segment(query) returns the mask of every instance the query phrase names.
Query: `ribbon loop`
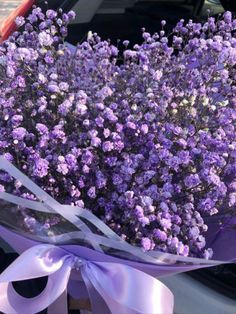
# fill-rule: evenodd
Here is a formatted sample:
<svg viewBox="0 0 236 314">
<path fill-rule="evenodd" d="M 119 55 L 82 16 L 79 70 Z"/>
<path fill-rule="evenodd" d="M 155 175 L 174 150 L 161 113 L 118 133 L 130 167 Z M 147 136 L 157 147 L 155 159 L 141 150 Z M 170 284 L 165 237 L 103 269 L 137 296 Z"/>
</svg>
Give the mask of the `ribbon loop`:
<svg viewBox="0 0 236 314">
<path fill-rule="evenodd" d="M 173 314 L 173 295 L 162 283 L 153 277 L 141 271 L 126 265 L 117 263 L 88 261 L 58 247 L 46 244 L 34 246 L 26 251 L 11 264 L 0 276 L 0 311 L 7 314 L 14 314 L 19 313 L 34 314 L 48 307 L 49 307 L 52 314 L 53 310 L 53 304 L 57 305 L 57 301 L 66 292 L 72 269 L 80 271 L 88 292 L 95 313 L 102 314 L 138 314 Z M 46 286 L 42 293 L 36 297 L 29 299 L 21 297 L 14 289 L 12 285 L 12 281 L 25 280 L 42 277 L 48 275 L 48 281 Z M 67 311 L 63 309 L 63 314 Z"/>
<path fill-rule="evenodd" d="M 48 245 L 39 245 L 29 249 L 16 259 L 0 276 L 0 311 L 7 314 L 14 314 L 18 313 L 33 314 L 40 312 L 57 300 L 63 293 L 66 290 L 72 267 L 72 259 L 59 248 Z M 33 298 L 25 298 L 19 295 L 12 286 L 12 282 L 15 281 L 26 280 L 43 277 L 44 276 L 48 276 L 47 285 L 41 294 Z"/>
<path fill-rule="evenodd" d="M 64 261 L 68 256 L 66 256 L 63 250 L 55 246 L 42 244 L 42 245 L 35 246 L 22 253 L 0 276 L 0 282 L 14 281 L 18 281 L 30 279 L 39 278 L 43 276 L 47 276 L 51 275 L 60 269 L 63 265 Z"/>
</svg>

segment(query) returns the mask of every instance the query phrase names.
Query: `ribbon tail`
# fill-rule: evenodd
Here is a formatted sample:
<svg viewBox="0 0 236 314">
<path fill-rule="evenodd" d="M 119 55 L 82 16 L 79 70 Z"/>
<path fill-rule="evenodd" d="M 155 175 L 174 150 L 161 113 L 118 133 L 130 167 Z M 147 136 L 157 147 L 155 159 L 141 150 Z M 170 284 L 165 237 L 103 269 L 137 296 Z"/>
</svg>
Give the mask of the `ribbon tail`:
<svg viewBox="0 0 236 314">
<path fill-rule="evenodd" d="M 157 279 L 143 272 L 129 266 L 116 263 L 98 262 L 89 262 L 81 269 L 83 278 L 89 280 L 90 284 L 94 287 L 101 296 L 112 314 L 159 314 L 173 314 L 173 310 L 174 300 L 173 295 L 169 289 Z M 95 313 L 103 314 L 103 312 L 97 312 Z M 91 291 L 91 287 L 87 290 Z"/>
<path fill-rule="evenodd" d="M 92 282 L 85 276 L 83 276 L 83 278 L 89 293 L 89 298 L 91 303 L 92 309 L 92 313 L 101 314 L 138 314 L 137 312 L 132 310 L 128 308 L 123 304 L 121 304 L 117 302 L 112 298 L 110 298 L 108 294 L 104 294 L 99 288 L 97 290 L 93 285 L 93 280 Z"/>
<path fill-rule="evenodd" d="M 88 299 L 89 297 L 88 293 L 87 288 L 84 281 L 78 279 L 79 280 L 74 280 L 70 278 L 70 280 L 68 284 L 68 294 L 75 299 Z"/>
<path fill-rule="evenodd" d="M 47 314 L 67 314 L 68 312 L 67 292 L 67 289 L 65 289 L 63 293 L 48 307 Z"/>
<path fill-rule="evenodd" d="M 93 281 L 90 280 L 89 277 L 83 267 L 81 270 L 81 274 L 86 286 L 91 304 L 92 308 L 92 313 L 101 314 L 110 314 L 114 312 L 110 312 L 109 308 L 103 297 L 100 292 L 96 289 L 95 289 Z"/>
</svg>

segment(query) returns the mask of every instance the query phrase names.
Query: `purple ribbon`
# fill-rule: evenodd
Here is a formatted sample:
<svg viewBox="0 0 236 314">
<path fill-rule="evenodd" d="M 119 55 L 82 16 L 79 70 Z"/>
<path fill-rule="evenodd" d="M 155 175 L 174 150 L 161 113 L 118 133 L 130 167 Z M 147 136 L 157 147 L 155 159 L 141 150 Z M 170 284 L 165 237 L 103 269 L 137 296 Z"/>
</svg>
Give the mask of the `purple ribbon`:
<svg viewBox="0 0 236 314">
<path fill-rule="evenodd" d="M 106 314 L 110 313 L 115 314 L 130 314 L 141 313 L 169 314 L 173 314 L 173 296 L 169 289 L 156 279 L 148 274 L 127 265 L 110 262 L 104 262 L 90 261 L 75 255 L 62 248 L 48 244 L 42 244 L 31 247 L 24 252 L 0 275 L 0 311 L 7 314 L 24 313 L 31 314 L 39 312 L 48 307 L 52 313 L 63 314 L 67 312 L 66 305 L 66 298 L 60 300 L 61 295 L 65 297 L 68 284 L 72 271 L 77 272 L 81 275 L 88 292 L 94 313 L 102 314 Z M 29 299 L 20 296 L 14 289 L 11 282 L 43 277 L 48 275 L 48 282 L 43 292 L 36 297 Z M 49 308 L 51 304 L 55 304 L 57 308 Z M 64 304 L 64 309 L 57 305 Z M 76 283 L 73 288 L 76 289 Z"/>
</svg>

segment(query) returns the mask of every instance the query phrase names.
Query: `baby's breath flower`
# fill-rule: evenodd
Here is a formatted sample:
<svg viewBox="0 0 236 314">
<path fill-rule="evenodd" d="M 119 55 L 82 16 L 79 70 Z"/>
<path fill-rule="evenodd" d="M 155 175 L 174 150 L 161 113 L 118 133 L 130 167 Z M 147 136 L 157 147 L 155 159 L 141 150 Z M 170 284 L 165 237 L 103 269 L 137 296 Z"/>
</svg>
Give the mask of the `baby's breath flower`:
<svg viewBox="0 0 236 314">
<path fill-rule="evenodd" d="M 208 228 L 204 217 L 215 215 L 224 208 L 235 209 L 236 197 L 236 114 L 235 87 L 236 67 L 234 30 L 236 21 L 228 11 L 218 22 L 210 16 L 206 24 L 179 21 L 173 31 L 173 41 L 169 40 L 164 29 L 166 22 L 161 21 L 162 31 L 153 35 L 143 30 L 144 43 L 128 49 L 129 41 L 123 41 L 125 49 L 122 63 L 118 57 L 121 52 L 108 41 L 104 41 L 96 34 L 89 32 L 87 40 L 77 45 L 75 54 L 66 44 L 62 44 L 67 33 L 67 25 L 75 16 L 74 12 L 65 13 L 48 10 L 45 15 L 40 8 L 34 8 L 28 18 L 16 18 L 17 26 L 24 28 L 24 32 L 18 32 L 1 45 L 0 63 L 7 76 L 0 84 L 0 154 L 4 156 L 61 203 L 73 204 L 90 210 L 127 241 L 141 247 L 146 251 L 155 249 L 186 256 L 212 257 L 212 250 L 206 247 L 205 233 Z M 42 222 L 41 217 L 22 217 L 22 224 L 31 231 L 42 223 L 42 227 L 50 231 L 50 227 L 60 222 L 47 218 Z M 0 191 L 8 190 L 12 180 L 6 173 L 0 173 Z M 21 191 L 22 186 L 16 181 L 11 192 L 28 198 L 33 197 Z"/>
</svg>

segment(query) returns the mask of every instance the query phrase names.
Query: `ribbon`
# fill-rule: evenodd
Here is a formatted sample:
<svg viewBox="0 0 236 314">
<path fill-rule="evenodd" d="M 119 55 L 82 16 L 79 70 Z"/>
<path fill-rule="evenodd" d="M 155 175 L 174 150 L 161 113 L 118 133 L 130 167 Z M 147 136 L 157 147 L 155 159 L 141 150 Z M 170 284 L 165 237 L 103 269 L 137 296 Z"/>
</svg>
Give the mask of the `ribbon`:
<svg viewBox="0 0 236 314">
<path fill-rule="evenodd" d="M 9 314 L 21 313 L 32 314 L 39 312 L 49 306 L 49 313 L 65 314 L 67 310 L 67 287 L 71 295 L 78 298 L 89 296 L 94 313 L 103 314 L 173 314 L 173 296 L 169 289 L 154 277 L 180 273 L 195 269 L 227 263 L 227 261 L 212 260 L 208 261 L 200 258 L 182 257 L 157 251 L 146 253 L 124 241 L 99 219 L 86 209 L 65 205 L 61 205 L 9 162 L 0 155 L 0 168 L 18 180 L 36 196 L 39 201 L 31 201 L 0 191 L 1 204 L 4 208 L 4 202 L 22 206 L 30 209 L 37 214 L 43 213 L 56 213 L 74 225 L 79 231 L 66 232 L 56 235 L 24 234 L 22 230 L 18 230 L 18 234 L 0 226 L 0 234 L 17 252 L 22 254 L 17 260 L 4 271 L 0 277 L 0 311 Z M 16 281 L 37 278 L 48 275 L 48 282 L 43 292 L 35 298 L 27 299 L 18 295 L 12 285 L 12 281 Z M 83 242 L 91 245 L 93 250 L 84 246 L 67 244 L 73 239 L 78 239 Z M 113 250 L 113 254 L 118 252 L 117 257 L 105 254 L 103 247 Z M 96 234 L 91 230 L 98 230 L 104 235 Z M 16 229 L 13 220 L 12 228 Z"/>
<path fill-rule="evenodd" d="M 15 314 L 20 313 L 33 314 L 41 311 L 56 302 L 60 296 L 66 296 L 66 291 L 72 270 L 80 273 L 87 289 L 91 302 L 94 313 L 103 314 L 133 314 L 137 313 L 144 314 L 173 314 L 173 296 L 169 289 L 159 281 L 153 277 L 141 271 L 127 265 L 117 263 L 90 261 L 75 255 L 59 247 L 48 244 L 43 244 L 34 246 L 23 253 L 0 275 L 0 311 L 7 314 Z M 31 299 L 24 298 L 17 294 L 12 285 L 12 281 L 17 281 L 26 280 L 43 277 L 48 275 L 48 281 L 46 287 L 40 295 Z M 66 309 L 55 309 L 53 313 L 62 314 L 66 313 Z"/>
</svg>

